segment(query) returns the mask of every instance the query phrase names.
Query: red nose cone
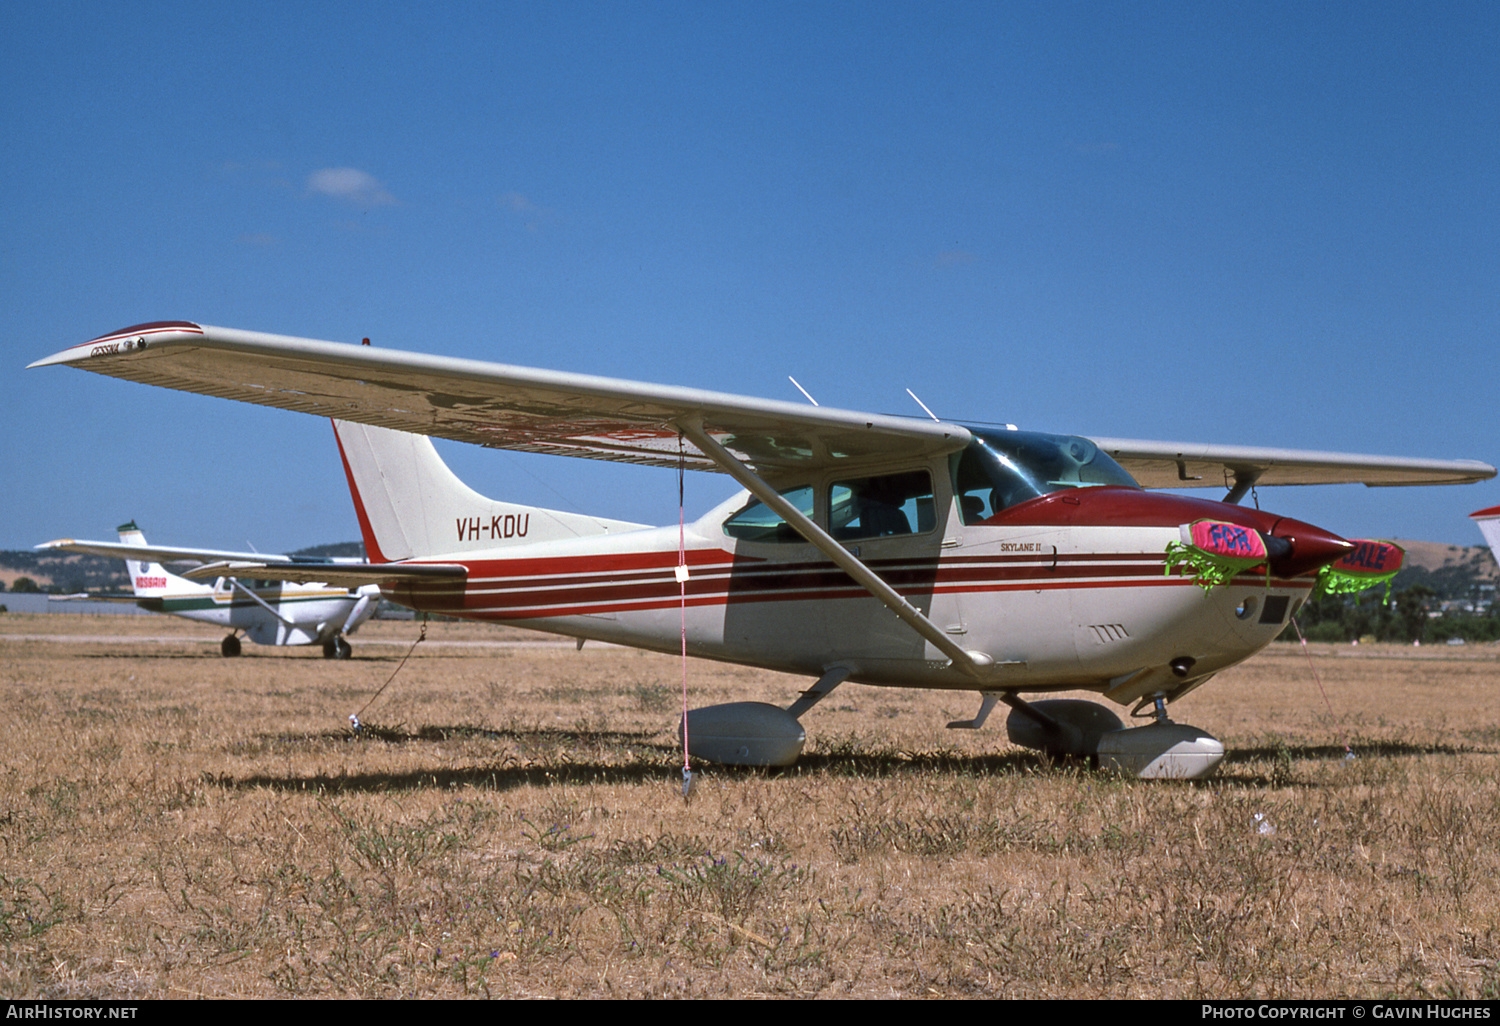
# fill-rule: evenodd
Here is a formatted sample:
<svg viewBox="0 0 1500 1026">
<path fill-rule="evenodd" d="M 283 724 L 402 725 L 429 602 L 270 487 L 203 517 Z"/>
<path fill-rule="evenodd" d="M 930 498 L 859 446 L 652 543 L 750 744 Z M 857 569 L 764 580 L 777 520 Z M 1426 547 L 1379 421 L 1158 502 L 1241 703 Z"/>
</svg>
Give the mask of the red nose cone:
<svg viewBox="0 0 1500 1026">
<path fill-rule="evenodd" d="M 1280 577 L 1294 577 L 1315 571 L 1335 562 L 1357 549 L 1355 544 L 1321 528 L 1288 518 L 1282 518 L 1276 522 L 1270 534 L 1291 543 L 1291 551 L 1286 556 L 1271 560 L 1270 566 L 1274 575 Z"/>
</svg>

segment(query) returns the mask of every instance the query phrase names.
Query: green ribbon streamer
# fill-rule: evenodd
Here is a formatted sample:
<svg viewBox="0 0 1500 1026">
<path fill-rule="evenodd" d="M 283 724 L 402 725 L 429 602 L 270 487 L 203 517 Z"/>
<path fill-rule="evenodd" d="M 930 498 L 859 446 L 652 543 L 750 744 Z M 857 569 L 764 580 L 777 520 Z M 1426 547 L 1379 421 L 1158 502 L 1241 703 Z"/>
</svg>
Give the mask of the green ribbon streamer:
<svg viewBox="0 0 1500 1026">
<path fill-rule="evenodd" d="M 1174 570 L 1194 578 L 1194 583 L 1207 592 L 1228 583 L 1239 574 L 1261 562 L 1213 555 L 1195 546 L 1176 542 L 1166 544 L 1164 576 L 1170 576 Z M 1330 565 L 1321 569 L 1310 597 L 1357 594 L 1384 584 L 1385 590 L 1384 601 L 1389 601 L 1392 580 L 1398 571 L 1376 575 L 1346 571 Z M 1270 573 L 1266 577 L 1266 587 L 1270 584 Z"/>
<path fill-rule="evenodd" d="M 1213 555 L 1195 546 L 1176 542 L 1169 542 L 1166 547 L 1164 576 L 1170 576 L 1174 569 L 1186 575 L 1192 576 L 1196 585 L 1207 591 L 1228 583 L 1241 572 L 1259 564 L 1262 560 L 1248 560 Z"/>
<path fill-rule="evenodd" d="M 1382 602 L 1389 602 L 1392 581 L 1398 571 L 1379 575 L 1357 574 L 1339 570 L 1331 565 L 1320 570 L 1317 582 L 1310 597 L 1314 598 L 1323 595 L 1346 595 L 1357 594 L 1384 584 L 1385 588 Z"/>
</svg>

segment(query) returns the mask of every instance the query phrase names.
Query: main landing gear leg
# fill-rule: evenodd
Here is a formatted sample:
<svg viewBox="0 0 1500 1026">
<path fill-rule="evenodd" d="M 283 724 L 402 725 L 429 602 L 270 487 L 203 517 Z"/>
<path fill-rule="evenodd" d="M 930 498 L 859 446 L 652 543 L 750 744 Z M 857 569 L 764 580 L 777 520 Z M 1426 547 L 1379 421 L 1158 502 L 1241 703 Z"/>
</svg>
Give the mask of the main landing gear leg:
<svg viewBox="0 0 1500 1026">
<path fill-rule="evenodd" d="M 828 671 L 786 710 L 764 703 L 728 703 L 689 711 L 678 731 L 685 731 L 688 753 L 695 758 L 726 765 L 763 766 L 789 766 L 799 757 L 805 743 L 805 732 L 797 718 L 824 698 L 849 677 L 851 670 L 839 666 Z"/>
<path fill-rule="evenodd" d="M 828 671 L 810 688 L 803 692 L 799 698 L 786 711 L 788 715 L 797 719 L 829 694 L 849 677 L 851 671 L 845 667 L 837 667 Z"/>
</svg>

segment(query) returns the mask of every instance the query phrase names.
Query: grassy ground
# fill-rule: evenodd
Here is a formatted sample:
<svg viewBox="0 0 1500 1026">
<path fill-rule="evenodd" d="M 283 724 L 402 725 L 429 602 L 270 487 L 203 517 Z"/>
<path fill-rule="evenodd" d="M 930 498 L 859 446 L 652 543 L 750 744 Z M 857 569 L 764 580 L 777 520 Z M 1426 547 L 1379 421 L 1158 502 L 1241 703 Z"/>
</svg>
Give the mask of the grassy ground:
<svg viewBox="0 0 1500 1026">
<path fill-rule="evenodd" d="M 700 769 L 694 797 L 682 800 L 675 737 L 681 672 L 678 660 L 601 646 L 500 647 L 494 642 L 545 638 L 476 625 L 438 624 L 402 667 L 416 624 L 370 624 L 358 635 L 353 662 L 324 661 L 314 650 L 247 648 L 237 661 L 218 656 L 218 633 L 171 619 L 0 615 L 0 696 L 11 728 L 0 761 L 0 992 L 8 997 L 125 998 L 212 996 L 862 996 L 1282 997 L 1500 996 L 1500 652 L 1493 648 L 1314 648 L 1321 689 L 1299 647 L 1282 645 L 1174 705 L 1174 717 L 1211 730 L 1232 749 L 1216 781 L 1194 785 L 1130 782 L 1054 765 L 1006 744 L 1001 715 L 980 733 L 943 729 L 978 708 L 974 697 L 845 686 L 807 716 L 809 754 L 789 772 Z M 694 662 L 691 703 L 757 699 L 785 705 L 805 682 L 759 671 Z M 355 739 L 345 725 L 352 711 L 373 728 Z"/>
</svg>

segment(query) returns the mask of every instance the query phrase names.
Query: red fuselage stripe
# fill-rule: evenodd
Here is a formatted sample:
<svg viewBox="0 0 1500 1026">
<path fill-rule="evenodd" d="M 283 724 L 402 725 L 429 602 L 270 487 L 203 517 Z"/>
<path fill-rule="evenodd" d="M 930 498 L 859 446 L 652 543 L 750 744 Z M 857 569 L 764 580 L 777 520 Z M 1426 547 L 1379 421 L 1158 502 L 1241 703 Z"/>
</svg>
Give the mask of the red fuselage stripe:
<svg viewBox="0 0 1500 1026">
<path fill-rule="evenodd" d="M 465 615 L 512 619 L 591 615 L 671 608 L 682 600 L 673 572 L 675 553 L 643 553 L 624 558 L 608 557 L 616 572 L 601 572 L 600 561 L 581 557 L 538 560 L 485 560 L 469 564 L 470 575 L 463 581 L 406 584 L 397 589 L 402 599 L 420 608 L 462 611 Z M 1162 555 L 1089 553 L 1076 556 L 979 556 L 924 560 L 872 561 L 872 567 L 902 593 L 910 596 L 979 594 L 1012 591 L 1178 586 L 1194 584 L 1192 578 L 1165 574 Z M 772 564 L 735 562 L 725 553 L 698 552 L 687 588 L 687 604 L 696 607 L 748 603 L 865 598 L 869 593 L 829 563 Z M 1237 583 L 1266 586 L 1266 576 L 1252 571 L 1237 578 Z M 1312 580 L 1273 582 L 1282 587 L 1311 588 Z"/>
</svg>

